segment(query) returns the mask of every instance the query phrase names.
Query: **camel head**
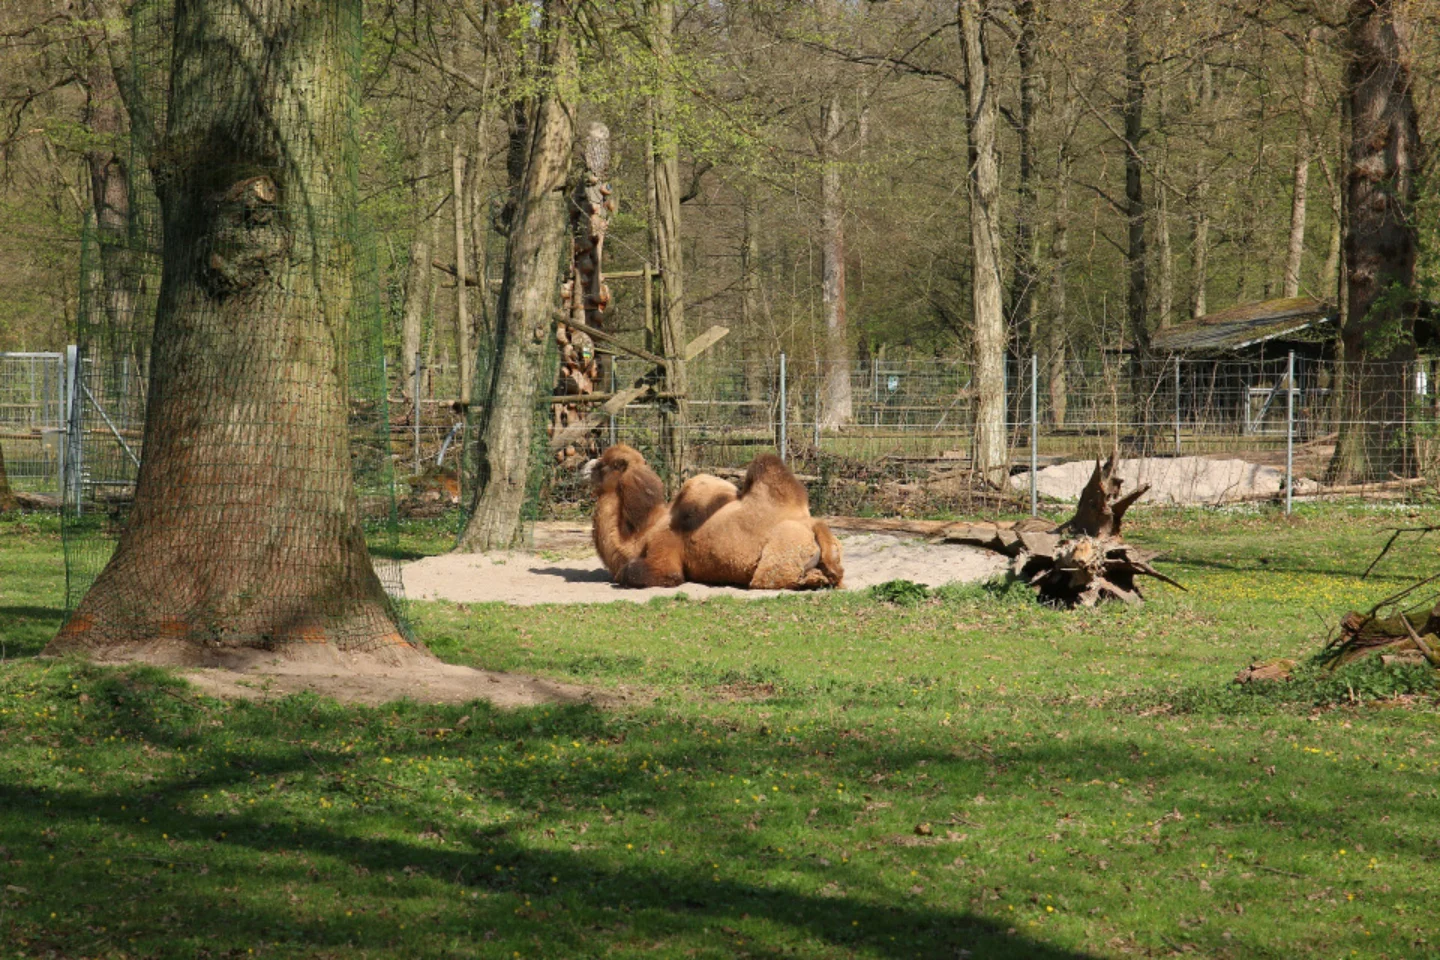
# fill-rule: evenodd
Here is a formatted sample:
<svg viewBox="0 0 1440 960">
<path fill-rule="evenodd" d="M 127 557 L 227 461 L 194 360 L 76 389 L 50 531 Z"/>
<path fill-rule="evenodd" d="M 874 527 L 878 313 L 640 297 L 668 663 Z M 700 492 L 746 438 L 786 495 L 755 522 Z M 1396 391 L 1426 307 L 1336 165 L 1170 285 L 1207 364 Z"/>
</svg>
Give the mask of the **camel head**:
<svg viewBox="0 0 1440 960">
<path fill-rule="evenodd" d="M 620 508 L 621 534 L 628 535 L 646 528 L 653 522 L 655 511 L 665 504 L 665 492 L 663 484 L 638 451 L 626 444 L 617 444 L 606 449 L 599 458 L 588 462 L 582 469 L 582 474 L 588 476 L 597 501 L 613 498 L 618 498 Z"/>
</svg>

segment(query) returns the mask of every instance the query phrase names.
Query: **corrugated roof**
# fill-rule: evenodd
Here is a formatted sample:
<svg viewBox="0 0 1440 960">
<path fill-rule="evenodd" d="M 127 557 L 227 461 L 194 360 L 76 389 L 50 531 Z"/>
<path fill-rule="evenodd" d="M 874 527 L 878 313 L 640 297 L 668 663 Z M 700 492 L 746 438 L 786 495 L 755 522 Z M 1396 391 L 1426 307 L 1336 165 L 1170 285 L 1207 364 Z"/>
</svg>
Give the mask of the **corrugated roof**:
<svg viewBox="0 0 1440 960">
<path fill-rule="evenodd" d="M 1329 303 L 1309 297 L 1296 297 L 1242 304 L 1208 314 L 1192 322 L 1157 331 L 1152 338 L 1152 348 L 1160 352 L 1183 353 L 1216 353 L 1237 350 L 1258 343 L 1297 333 L 1333 321 L 1334 309 Z"/>
</svg>

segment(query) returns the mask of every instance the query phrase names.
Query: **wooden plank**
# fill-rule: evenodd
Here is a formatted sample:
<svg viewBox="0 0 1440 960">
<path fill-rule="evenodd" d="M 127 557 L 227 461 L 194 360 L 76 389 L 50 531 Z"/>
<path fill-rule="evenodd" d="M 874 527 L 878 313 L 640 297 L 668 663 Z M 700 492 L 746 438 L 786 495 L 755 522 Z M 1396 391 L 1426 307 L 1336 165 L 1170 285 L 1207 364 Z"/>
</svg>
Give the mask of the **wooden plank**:
<svg viewBox="0 0 1440 960">
<path fill-rule="evenodd" d="M 686 347 L 684 353 L 684 362 L 690 362 L 708 350 L 730 333 L 728 329 L 716 324 L 691 341 Z"/>
<path fill-rule="evenodd" d="M 618 396 L 622 395 L 623 391 L 618 393 L 555 395 L 550 400 L 551 406 L 578 405 L 601 403 L 605 403 Z M 669 392 L 658 392 L 651 395 L 656 399 L 675 399 L 680 395 Z"/>
</svg>

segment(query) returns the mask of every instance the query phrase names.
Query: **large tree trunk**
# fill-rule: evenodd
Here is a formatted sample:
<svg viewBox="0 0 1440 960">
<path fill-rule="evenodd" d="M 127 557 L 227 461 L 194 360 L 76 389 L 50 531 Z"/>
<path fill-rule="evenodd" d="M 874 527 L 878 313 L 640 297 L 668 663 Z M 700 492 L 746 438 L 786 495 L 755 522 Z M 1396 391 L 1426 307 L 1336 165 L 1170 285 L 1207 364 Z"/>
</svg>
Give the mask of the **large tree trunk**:
<svg viewBox="0 0 1440 960">
<path fill-rule="evenodd" d="M 1402 365 L 1414 360 L 1414 285 L 1418 241 L 1415 218 L 1416 176 L 1424 156 L 1412 90 L 1411 26 L 1394 0 L 1356 0 L 1350 8 L 1348 80 L 1351 134 L 1347 188 L 1348 227 L 1344 245 L 1349 314 L 1341 333 L 1346 363 L 1345 402 L 1349 403 L 1332 471 L 1334 478 L 1367 481 L 1388 479 L 1392 474 L 1408 476 L 1413 466 L 1412 439 L 1404 425 L 1411 370 Z"/>
<path fill-rule="evenodd" d="M 458 550 L 473 552 L 516 546 L 522 535 L 521 518 L 531 463 L 531 448 L 539 394 L 550 385 L 553 371 L 545 367 L 546 350 L 553 337 L 553 314 L 558 304 L 560 264 L 566 236 L 565 189 L 574 140 L 573 111 L 567 99 L 575 73 L 572 12 L 567 0 L 546 0 L 543 22 L 547 43 L 548 84 L 527 124 L 529 138 L 522 181 L 514 204 L 496 320 L 496 354 L 479 432 L 477 489 L 473 512 L 460 538 Z"/>
<path fill-rule="evenodd" d="M 684 261 L 681 240 L 681 196 L 671 54 L 674 26 L 674 0 L 649 0 L 652 44 L 657 73 L 654 92 L 650 98 L 650 124 L 653 149 L 650 161 L 654 193 L 652 235 L 660 273 L 660 353 L 666 360 L 665 385 L 674 398 L 662 407 L 662 450 L 668 471 L 675 482 L 684 476 L 687 464 L 687 431 L 690 420 L 686 360 Z"/>
<path fill-rule="evenodd" d="M 1004 483 L 1007 470 L 1005 426 L 1006 409 L 1004 371 L 1007 343 L 1002 297 L 998 164 L 996 154 L 996 93 L 990 79 L 984 33 L 984 20 L 979 0 L 959 0 L 959 26 L 966 81 L 970 219 L 973 254 L 972 304 L 974 341 L 975 428 L 972 444 L 972 463 L 976 476 L 997 487 Z"/>
<path fill-rule="evenodd" d="M 1303 78 L 1299 104 L 1294 164 L 1292 202 L 1288 247 L 1283 276 L 1283 297 L 1290 298 L 1298 296 L 1305 241 L 1309 172 L 1312 158 L 1308 123 L 1313 113 L 1318 83 L 1315 62 L 1315 47 L 1320 33 L 1318 26 L 1307 33 L 1303 62 Z"/>
<path fill-rule="evenodd" d="M 163 269 L 153 342 L 152 375 L 141 466 L 132 512 L 112 558 L 50 648 L 50 652 L 84 649 L 112 657 L 143 650 L 183 661 L 218 648 L 325 642 L 342 649 L 407 646 L 367 552 L 351 477 L 344 327 L 352 304 L 355 146 L 350 130 L 357 85 L 360 0 L 177 0 L 167 130 L 155 159 L 164 228 Z"/>
</svg>

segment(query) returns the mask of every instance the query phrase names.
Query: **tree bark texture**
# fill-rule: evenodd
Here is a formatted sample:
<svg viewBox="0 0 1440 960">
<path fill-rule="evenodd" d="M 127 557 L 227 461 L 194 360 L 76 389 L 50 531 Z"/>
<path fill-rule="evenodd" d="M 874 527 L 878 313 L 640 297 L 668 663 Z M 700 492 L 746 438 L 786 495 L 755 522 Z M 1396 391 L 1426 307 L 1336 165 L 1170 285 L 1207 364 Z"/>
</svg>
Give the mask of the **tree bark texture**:
<svg viewBox="0 0 1440 960">
<path fill-rule="evenodd" d="M 1143 120 L 1145 88 L 1142 37 L 1139 0 L 1127 0 L 1124 6 L 1125 30 L 1125 99 L 1122 105 L 1125 142 L 1126 212 L 1128 227 L 1127 265 L 1128 269 L 1127 331 L 1142 367 L 1150 360 L 1150 332 L 1148 320 L 1148 293 L 1146 235 L 1146 212 L 1143 189 L 1143 160 L 1140 150 L 1144 133 Z"/>
<path fill-rule="evenodd" d="M 109 655 L 155 645 L 182 659 L 217 648 L 329 643 L 345 650 L 408 647 L 367 552 L 354 492 L 348 428 L 346 325 L 353 301 L 355 172 L 354 110 L 357 94 L 360 0 L 177 0 L 167 125 L 154 163 L 163 219 L 163 267 L 152 349 L 152 377 L 134 506 L 111 560 L 52 644 L 49 652 L 82 649 Z"/>
<path fill-rule="evenodd" d="M 1051 249 L 1052 253 L 1049 304 L 1045 333 L 1046 375 L 1051 421 L 1056 428 L 1063 428 L 1066 421 L 1068 400 L 1067 365 L 1067 330 L 1068 313 L 1066 275 L 1069 264 L 1069 182 L 1072 162 L 1068 142 L 1061 145 L 1059 152 L 1057 191 Z"/>
<path fill-rule="evenodd" d="M 1303 77 L 1298 109 L 1298 120 L 1294 164 L 1291 213 L 1287 253 L 1283 274 L 1283 296 L 1290 299 L 1299 295 L 1305 240 L 1309 174 L 1311 163 L 1311 141 L 1308 124 L 1313 113 L 1318 84 L 1315 61 L 1315 46 L 1318 41 L 1319 27 L 1311 29 L 1307 35 L 1302 68 Z"/>
<path fill-rule="evenodd" d="M 1019 70 L 1019 111 L 1016 126 L 1018 140 L 1014 251 L 1010 285 L 1009 304 L 1014 356 L 1019 360 L 1036 347 L 1036 339 L 1032 330 L 1034 295 L 1038 277 L 1035 243 L 1035 215 L 1036 209 L 1034 133 L 1037 97 L 1040 81 L 1036 55 L 1037 35 L 1035 0 L 1016 0 L 1014 11 L 1018 26 L 1016 48 Z"/>
<path fill-rule="evenodd" d="M 1336 452 L 1338 474 L 1346 479 L 1372 481 L 1410 475 L 1413 441 L 1404 425 L 1410 371 L 1400 365 L 1414 360 L 1414 287 L 1418 239 L 1414 215 L 1418 172 L 1424 157 L 1412 87 L 1411 26 L 1394 0 L 1356 0 L 1350 7 L 1348 89 L 1351 135 L 1346 182 L 1348 225 L 1344 248 L 1349 312 L 1341 335 L 1347 364 L 1345 398 L 1350 407 Z"/>
<path fill-rule="evenodd" d="M 19 503 L 10 488 L 4 460 L 3 446 L 0 446 L 0 513 L 12 512 L 19 509 Z"/>
<path fill-rule="evenodd" d="M 432 283 L 432 250 L 430 242 L 430 226 L 425 221 L 429 211 L 428 158 L 431 142 L 427 131 L 420 144 L 420 164 L 421 174 L 414 187 L 412 201 L 414 205 L 413 230 L 410 244 L 401 322 L 401 355 L 398 367 L 403 376 L 402 394 L 412 400 L 416 383 L 415 370 L 422 347 L 425 320 L 430 307 Z"/>
<path fill-rule="evenodd" d="M 1007 344 L 1002 298 L 998 163 L 996 153 L 997 93 L 991 84 L 985 43 L 983 14 L 978 0 L 959 0 L 959 29 L 966 81 L 969 172 L 970 227 L 973 256 L 972 301 L 975 393 L 975 425 L 972 446 L 972 463 L 976 476 L 993 485 L 1003 484 L 1006 475 L 1005 398 L 1004 366 Z"/>
<path fill-rule="evenodd" d="M 844 202 L 837 156 L 842 125 L 840 97 L 833 92 L 822 111 L 821 168 L 822 299 L 825 328 L 825 367 L 819 416 L 822 429 L 837 429 L 853 420 L 853 408 L 847 323 L 845 278 Z"/>
<path fill-rule="evenodd" d="M 546 0 L 543 17 L 547 38 L 548 83 L 526 125 L 529 135 L 522 177 L 510 222 L 505 265 L 496 318 L 496 354 L 479 431 L 477 490 L 474 508 L 458 543 L 460 551 L 475 552 L 515 546 L 522 536 L 521 515 L 527 493 L 537 401 L 554 374 L 545 363 L 560 291 L 559 274 L 566 236 L 565 189 L 575 135 L 572 110 L 567 100 L 575 74 L 572 13 L 566 0 Z"/>
<path fill-rule="evenodd" d="M 465 160 L 463 145 L 457 129 L 451 133 L 452 213 L 456 279 L 456 347 L 459 360 L 459 398 L 463 409 L 468 409 L 473 397 L 474 375 L 474 349 L 469 307 L 468 269 L 465 239 L 467 216 L 464 172 Z"/>
<path fill-rule="evenodd" d="M 665 385 L 673 400 L 661 408 L 662 449 L 668 474 L 676 481 L 683 477 L 687 466 L 687 431 L 690 420 L 687 375 L 684 349 L 686 344 L 684 262 L 681 235 L 681 193 L 673 84 L 672 48 L 674 25 L 674 0 L 649 0 L 653 48 L 658 74 L 650 104 L 650 123 L 653 148 L 651 159 L 655 216 L 652 229 L 660 274 L 660 352 L 666 360 Z"/>
</svg>

